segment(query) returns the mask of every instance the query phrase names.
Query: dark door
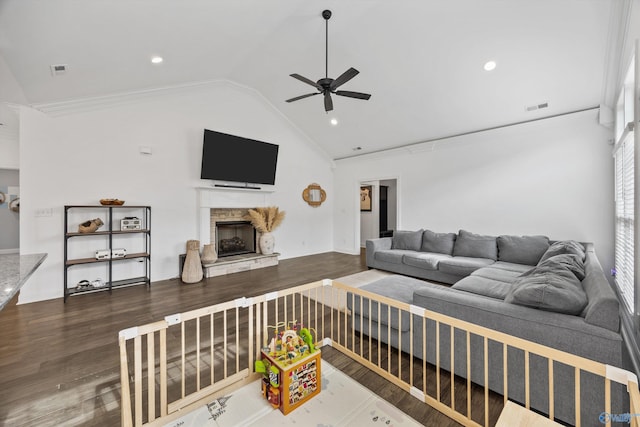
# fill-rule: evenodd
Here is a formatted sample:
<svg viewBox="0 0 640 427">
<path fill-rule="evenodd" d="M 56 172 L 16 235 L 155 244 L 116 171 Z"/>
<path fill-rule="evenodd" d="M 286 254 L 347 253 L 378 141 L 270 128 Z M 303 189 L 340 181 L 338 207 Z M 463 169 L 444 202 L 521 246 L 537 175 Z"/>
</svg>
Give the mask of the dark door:
<svg viewBox="0 0 640 427">
<path fill-rule="evenodd" d="M 388 186 L 379 186 L 379 223 L 380 237 L 384 237 L 388 235 Z"/>
</svg>

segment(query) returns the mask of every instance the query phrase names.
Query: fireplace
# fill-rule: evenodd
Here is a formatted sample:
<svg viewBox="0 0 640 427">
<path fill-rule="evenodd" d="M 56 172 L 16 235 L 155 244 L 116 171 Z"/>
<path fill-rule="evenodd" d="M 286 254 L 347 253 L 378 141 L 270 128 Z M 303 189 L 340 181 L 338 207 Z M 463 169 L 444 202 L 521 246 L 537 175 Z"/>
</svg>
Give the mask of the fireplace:
<svg viewBox="0 0 640 427">
<path fill-rule="evenodd" d="M 199 232 L 201 242 L 214 244 L 218 252 L 220 248 L 218 236 L 218 223 L 239 222 L 245 222 L 249 209 L 260 206 L 271 206 L 270 192 L 260 191 L 225 189 L 208 187 L 206 188 L 198 188 Z M 279 265 L 278 264 L 278 253 L 267 255 L 261 254 L 257 240 L 261 235 L 252 227 L 249 237 L 253 242 L 252 252 L 236 256 L 221 256 L 214 264 L 203 266 L 204 274 L 207 278 Z M 246 239 L 242 235 L 238 235 L 239 239 Z"/>
<path fill-rule="evenodd" d="M 249 221 L 216 221 L 215 228 L 216 244 L 219 257 L 231 256 L 256 252 L 256 231 Z"/>
</svg>

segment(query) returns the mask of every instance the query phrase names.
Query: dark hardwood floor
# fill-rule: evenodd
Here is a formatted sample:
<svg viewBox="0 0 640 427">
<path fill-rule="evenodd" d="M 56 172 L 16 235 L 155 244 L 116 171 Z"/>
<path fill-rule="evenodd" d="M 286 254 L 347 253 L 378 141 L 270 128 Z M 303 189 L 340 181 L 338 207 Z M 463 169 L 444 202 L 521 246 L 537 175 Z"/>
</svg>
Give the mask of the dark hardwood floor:
<svg viewBox="0 0 640 427">
<path fill-rule="evenodd" d="M 15 300 L 0 313 L 0 426 L 114 426 L 120 424 L 120 402 L 118 332 L 123 329 L 159 320 L 168 315 L 207 306 L 245 296 L 257 295 L 326 278 L 336 278 L 366 270 L 364 255 L 354 256 L 330 252 L 280 261 L 278 266 L 208 279 L 196 284 L 185 285 L 178 279 L 154 282 L 150 290 L 142 286 L 118 289 L 111 294 L 104 292 L 70 297 L 65 305 L 61 299 L 16 306 Z M 327 349 L 322 356 L 336 366 L 425 425 L 442 426 L 459 425 L 332 348 Z"/>
</svg>

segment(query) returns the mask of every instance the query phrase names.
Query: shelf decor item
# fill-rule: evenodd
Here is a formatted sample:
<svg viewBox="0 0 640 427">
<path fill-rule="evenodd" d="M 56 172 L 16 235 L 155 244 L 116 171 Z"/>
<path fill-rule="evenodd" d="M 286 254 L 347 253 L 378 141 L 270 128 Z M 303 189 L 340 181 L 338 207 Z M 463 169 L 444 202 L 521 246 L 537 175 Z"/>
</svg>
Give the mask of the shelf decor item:
<svg viewBox="0 0 640 427">
<path fill-rule="evenodd" d="M 113 199 L 107 198 L 109 199 L 100 199 L 100 204 L 103 205 L 115 205 L 119 206 L 124 204 L 125 202 L 121 200 L 117 199 Z"/>
<path fill-rule="evenodd" d="M 202 256 L 201 260 L 203 264 L 212 264 L 216 262 L 218 258 L 217 252 L 216 252 L 214 244 L 205 244 L 203 249 Z"/>
<path fill-rule="evenodd" d="M 78 232 L 81 233 L 92 233 L 94 232 L 103 225 L 104 225 L 104 223 L 101 218 L 96 218 L 94 219 L 86 221 L 78 225 Z"/>
<path fill-rule="evenodd" d="M 183 270 L 181 279 L 185 283 L 195 283 L 201 281 L 203 278 L 203 271 L 200 256 L 200 240 L 188 240 L 186 245 L 187 251 Z"/>
<path fill-rule="evenodd" d="M 281 224 L 285 216 L 285 211 L 280 211 L 278 207 L 272 206 L 270 207 L 260 207 L 248 210 L 248 215 L 244 217 L 255 227 L 257 231 L 261 233 L 258 242 L 261 253 L 267 255 L 272 254 L 274 250 L 275 239 L 271 232 Z"/>
<path fill-rule="evenodd" d="M 9 209 L 14 212 L 19 212 L 20 210 L 20 199 L 18 198 L 14 198 L 16 199 L 11 200 L 9 204 Z"/>
</svg>

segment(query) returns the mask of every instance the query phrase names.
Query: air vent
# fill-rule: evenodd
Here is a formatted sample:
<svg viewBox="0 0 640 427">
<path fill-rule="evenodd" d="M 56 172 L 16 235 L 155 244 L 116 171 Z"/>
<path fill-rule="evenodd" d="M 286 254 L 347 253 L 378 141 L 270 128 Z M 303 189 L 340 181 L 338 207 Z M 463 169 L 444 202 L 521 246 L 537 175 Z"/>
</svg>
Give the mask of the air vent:
<svg viewBox="0 0 640 427">
<path fill-rule="evenodd" d="M 54 65 L 51 65 L 50 67 L 52 75 L 53 76 L 57 76 L 65 74 L 67 70 L 67 65 L 65 64 L 58 64 Z"/>
<path fill-rule="evenodd" d="M 549 104 L 548 102 L 544 102 L 539 104 L 527 106 L 525 107 L 525 111 L 529 112 L 541 109 L 548 108 Z"/>
</svg>

